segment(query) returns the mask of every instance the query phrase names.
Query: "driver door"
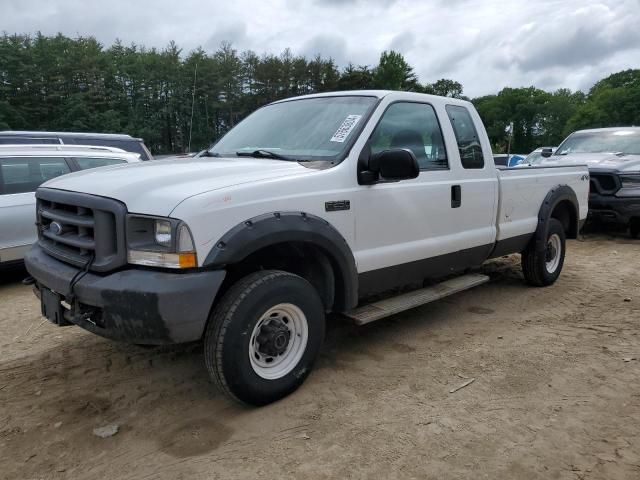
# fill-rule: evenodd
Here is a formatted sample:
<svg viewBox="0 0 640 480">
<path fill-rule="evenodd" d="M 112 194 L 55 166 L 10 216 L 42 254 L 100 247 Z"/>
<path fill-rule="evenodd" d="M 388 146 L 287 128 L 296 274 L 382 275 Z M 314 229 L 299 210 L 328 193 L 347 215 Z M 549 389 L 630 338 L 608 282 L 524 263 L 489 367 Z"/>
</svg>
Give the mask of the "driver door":
<svg viewBox="0 0 640 480">
<path fill-rule="evenodd" d="M 442 256 L 469 248 L 470 243 L 465 232 L 471 228 L 465 222 L 464 212 L 470 206 L 460 197 L 459 156 L 456 147 L 447 149 L 438 115 L 432 104 L 400 101 L 389 104 L 367 142 L 373 156 L 384 149 L 407 148 L 415 154 L 421 170 L 417 179 L 363 186 L 359 191 L 358 202 L 359 210 L 356 220 L 356 256 L 362 289 L 378 291 L 427 277 L 441 275 L 449 269 L 455 270 L 457 265 L 470 262 L 465 253 L 448 258 Z"/>
</svg>

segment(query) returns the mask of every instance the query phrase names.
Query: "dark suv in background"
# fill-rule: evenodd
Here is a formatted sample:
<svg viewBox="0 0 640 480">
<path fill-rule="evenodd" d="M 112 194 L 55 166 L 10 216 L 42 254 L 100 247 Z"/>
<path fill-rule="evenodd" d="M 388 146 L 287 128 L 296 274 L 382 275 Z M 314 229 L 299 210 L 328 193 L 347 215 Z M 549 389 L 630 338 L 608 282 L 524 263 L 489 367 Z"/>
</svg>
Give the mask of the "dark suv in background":
<svg viewBox="0 0 640 480">
<path fill-rule="evenodd" d="M 0 144 L 63 144 L 97 146 L 114 147 L 122 149 L 126 151 L 136 153 L 140 155 L 140 159 L 144 161 L 153 159 L 153 157 L 141 138 L 135 138 L 125 134 L 84 133 L 62 132 L 18 131 L 0 131 Z"/>
</svg>

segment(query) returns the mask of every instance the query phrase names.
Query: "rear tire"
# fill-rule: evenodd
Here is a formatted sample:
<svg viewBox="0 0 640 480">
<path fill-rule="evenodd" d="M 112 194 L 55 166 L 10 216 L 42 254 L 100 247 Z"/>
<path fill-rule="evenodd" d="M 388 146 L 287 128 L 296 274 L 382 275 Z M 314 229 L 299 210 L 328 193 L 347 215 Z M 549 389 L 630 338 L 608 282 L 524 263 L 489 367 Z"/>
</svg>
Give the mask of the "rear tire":
<svg viewBox="0 0 640 480">
<path fill-rule="evenodd" d="M 523 253 L 521 258 L 522 268 L 525 280 L 530 285 L 540 287 L 551 285 L 556 281 L 560 274 L 564 263 L 566 239 L 564 229 L 560 221 L 554 218 L 548 219 L 548 230 L 544 243 L 541 245 L 534 239 Z"/>
<path fill-rule="evenodd" d="M 301 277 L 283 271 L 267 270 L 251 274 L 234 284 L 224 295 L 211 314 L 205 335 L 205 362 L 211 378 L 225 394 L 238 401 L 257 406 L 273 402 L 295 391 L 304 381 L 312 368 L 323 341 L 325 329 L 324 307 L 318 293 L 312 285 Z"/>
</svg>

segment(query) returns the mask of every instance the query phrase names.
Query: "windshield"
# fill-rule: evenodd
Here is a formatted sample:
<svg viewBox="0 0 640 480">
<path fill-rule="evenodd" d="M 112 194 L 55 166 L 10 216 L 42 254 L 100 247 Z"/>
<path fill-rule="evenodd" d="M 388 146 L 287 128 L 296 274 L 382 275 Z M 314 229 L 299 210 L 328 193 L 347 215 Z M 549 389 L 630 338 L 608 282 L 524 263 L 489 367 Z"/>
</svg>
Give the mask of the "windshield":
<svg viewBox="0 0 640 480">
<path fill-rule="evenodd" d="M 571 153 L 611 153 L 640 154 L 640 129 L 636 131 L 632 130 L 615 130 L 588 132 L 577 132 L 570 135 L 560 146 L 555 153 L 555 155 L 565 155 Z"/>
<path fill-rule="evenodd" d="M 376 97 L 354 96 L 322 97 L 289 101 L 266 106 L 256 111 L 231 130 L 209 150 L 211 155 L 218 156 L 253 154 L 261 158 L 279 158 L 293 160 L 336 160 L 342 155 L 359 128 L 363 125 L 368 113 L 376 103 Z"/>
<path fill-rule="evenodd" d="M 519 164 L 534 164 L 539 162 L 545 157 L 542 157 L 542 152 L 540 151 L 535 151 L 531 153 L 525 158 L 520 161 Z"/>
</svg>

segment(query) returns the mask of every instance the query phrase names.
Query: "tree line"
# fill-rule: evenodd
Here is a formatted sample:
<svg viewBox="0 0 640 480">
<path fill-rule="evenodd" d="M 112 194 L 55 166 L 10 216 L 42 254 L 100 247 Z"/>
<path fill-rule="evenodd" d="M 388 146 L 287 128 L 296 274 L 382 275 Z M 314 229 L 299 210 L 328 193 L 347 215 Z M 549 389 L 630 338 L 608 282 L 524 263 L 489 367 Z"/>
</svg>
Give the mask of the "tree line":
<svg viewBox="0 0 640 480">
<path fill-rule="evenodd" d="M 299 56 L 287 49 L 279 54 L 258 54 L 250 50 L 239 52 L 228 42 L 211 54 L 200 48 L 185 54 L 173 41 L 164 50 L 117 42 L 106 48 L 93 37 L 81 37 L 5 34 L 0 39 L 0 129 L 121 132 L 142 138 L 155 154 L 201 149 L 209 145 L 255 109 L 272 101 L 296 95 L 337 90 L 380 89 L 407 90 L 465 99 L 462 84 L 450 79 L 441 79 L 431 83 L 421 83 L 411 66 L 399 52 L 384 51 L 376 66 L 350 64 L 341 69 L 331 58 Z M 498 93 L 472 99 L 484 122 L 496 153 L 506 149 L 505 126 L 514 122 L 512 151 L 526 153 L 541 145 L 556 145 L 570 132 L 579 128 L 640 124 L 640 69 L 616 73 L 598 82 L 587 92 L 564 89 L 548 92 L 534 87 L 505 88 Z"/>
</svg>

